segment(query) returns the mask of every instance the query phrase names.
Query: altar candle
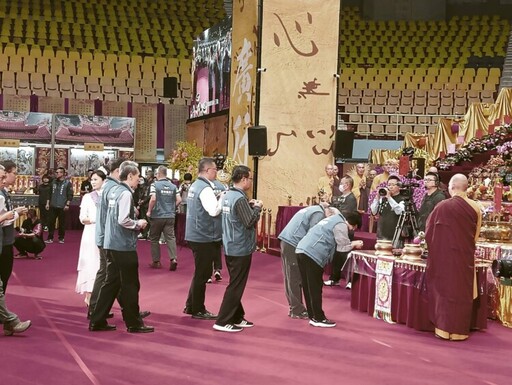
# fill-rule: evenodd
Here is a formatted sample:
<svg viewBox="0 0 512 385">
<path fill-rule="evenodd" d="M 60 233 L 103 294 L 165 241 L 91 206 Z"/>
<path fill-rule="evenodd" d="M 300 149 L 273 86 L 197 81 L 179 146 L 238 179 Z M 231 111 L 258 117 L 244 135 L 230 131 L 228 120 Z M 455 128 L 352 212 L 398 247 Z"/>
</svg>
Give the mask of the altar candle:
<svg viewBox="0 0 512 385">
<path fill-rule="evenodd" d="M 503 194 L 503 188 L 502 184 L 498 181 L 495 185 L 494 190 L 494 202 L 495 212 L 498 216 L 501 209 Z"/>
</svg>

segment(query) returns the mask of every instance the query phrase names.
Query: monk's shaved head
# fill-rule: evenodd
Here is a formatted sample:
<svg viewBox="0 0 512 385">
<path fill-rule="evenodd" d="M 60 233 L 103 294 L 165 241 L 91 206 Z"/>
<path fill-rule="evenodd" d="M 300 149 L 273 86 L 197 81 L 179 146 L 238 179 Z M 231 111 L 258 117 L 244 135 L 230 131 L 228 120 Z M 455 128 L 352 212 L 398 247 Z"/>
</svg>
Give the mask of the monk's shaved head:
<svg viewBox="0 0 512 385">
<path fill-rule="evenodd" d="M 455 174 L 450 180 L 448 188 L 451 196 L 458 192 L 464 192 L 467 190 L 468 186 L 468 180 L 466 176 L 462 174 Z"/>
</svg>

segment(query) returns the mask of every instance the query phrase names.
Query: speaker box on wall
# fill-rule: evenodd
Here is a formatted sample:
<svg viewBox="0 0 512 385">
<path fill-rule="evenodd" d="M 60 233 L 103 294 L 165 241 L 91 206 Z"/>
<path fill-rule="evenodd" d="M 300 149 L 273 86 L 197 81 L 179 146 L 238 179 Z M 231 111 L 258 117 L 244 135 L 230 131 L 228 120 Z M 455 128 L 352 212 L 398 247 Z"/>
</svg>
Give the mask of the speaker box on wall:
<svg viewBox="0 0 512 385">
<path fill-rule="evenodd" d="M 266 126 L 254 126 L 248 128 L 248 138 L 249 156 L 263 156 L 267 155 L 267 130 Z"/>
<path fill-rule="evenodd" d="M 335 135 L 334 152 L 334 158 L 343 158 L 348 159 L 352 158 L 353 147 L 354 139 L 354 131 L 337 130 Z"/>
<path fill-rule="evenodd" d="M 164 81 L 163 88 L 163 97 L 168 98 L 177 98 L 178 96 L 178 87 L 177 78 L 175 77 L 167 77 L 162 80 Z"/>
</svg>

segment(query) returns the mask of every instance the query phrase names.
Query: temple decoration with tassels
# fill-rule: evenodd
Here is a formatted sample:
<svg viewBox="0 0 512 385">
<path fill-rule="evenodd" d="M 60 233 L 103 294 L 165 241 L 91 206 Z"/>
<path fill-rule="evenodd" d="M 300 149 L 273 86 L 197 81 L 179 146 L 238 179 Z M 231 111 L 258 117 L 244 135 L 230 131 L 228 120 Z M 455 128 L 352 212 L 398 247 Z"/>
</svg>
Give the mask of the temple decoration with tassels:
<svg viewBox="0 0 512 385">
<path fill-rule="evenodd" d="M 261 217 L 260 218 L 260 229 L 257 240 L 257 245 L 260 251 L 264 253 L 266 252 L 265 244 L 266 236 L 266 225 L 267 209 L 263 208 Z"/>
</svg>

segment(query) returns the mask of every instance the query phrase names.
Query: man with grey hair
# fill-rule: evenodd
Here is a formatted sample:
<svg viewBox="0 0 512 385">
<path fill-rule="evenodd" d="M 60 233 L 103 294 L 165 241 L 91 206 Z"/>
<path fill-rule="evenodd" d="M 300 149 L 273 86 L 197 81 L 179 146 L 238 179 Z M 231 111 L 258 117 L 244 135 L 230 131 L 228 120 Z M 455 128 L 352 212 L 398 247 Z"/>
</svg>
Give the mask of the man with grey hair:
<svg viewBox="0 0 512 385">
<path fill-rule="evenodd" d="M 221 252 L 222 238 L 222 229 L 220 197 L 216 196 L 214 181 L 217 175 L 217 167 L 214 158 L 205 157 L 200 160 L 198 166 L 198 177 L 190 187 L 187 198 L 187 204 L 185 238 L 193 252 L 195 269 L 185 306 L 183 313 L 192 315 L 193 319 L 212 320 L 218 317 L 206 309 L 205 302 L 206 283 L 211 276 L 214 255 Z"/>
<path fill-rule="evenodd" d="M 336 322 L 328 320 L 322 308 L 322 296 L 323 274 L 326 264 L 332 260 L 335 251 L 348 252 L 355 248 L 362 248 L 362 241 L 350 241 L 348 234 L 348 230 L 353 230 L 360 226 L 361 221 L 359 213 L 355 212 L 348 213 L 345 218 L 338 209 L 331 207 L 325 210 L 326 218 L 319 222 L 309 230 L 305 236 L 301 239 L 296 248 L 297 260 L 302 279 L 303 290 L 311 326 L 327 328 L 336 326 Z"/>
<path fill-rule="evenodd" d="M 100 290 L 97 303 L 92 312 L 89 327 L 89 331 L 108 331 L 115 330 L 116 326 L 107 324 L 109 313 L 116 296 L 121 306 L 123 317 L 129 333 L 147 333 L 155 331 L 153 327 L 145 326 L 142 320 L 139 307 L 139 292 L 140 286 L 138 274 L 138 257 L 136 249 L 137 241 L 137 233 L 147 225 L 147 221 L 143 219 L 136 220 L 133 198 L 133 190 L 138 184 L 140 174 L 137 163 L 130 161 L 126 161 L 121 164 L 119 173 L 120 183 L 110 191 L 107 197 L 108 205 L 105 223 L 104 246 L 107 262 L 107 271 L 106 278 Z"/>
<path fill-rule="evenodd" d="M 150 218 L 151 224 L 149 234 L 149 238 L 151 242 L 151 253 L 152 261 L 149 266 L 152 268 L 161 268 L 160 256 L 160 245 L 159 241 L 162 233 L 166 243 L 170 260 L 170 271 L 175 271 L 178 263 L 177 258 L 176 241 L 174 228 L 176 213 L 176 206 L 181 203 L 181 198 L 177 193 L 177 188 L 167 177 L 167 167 L 163 166 L 159 166 L 157 170 L 156 179 L 150 186 L 150 199 L 146 216 Z"/>
<path fill-rule="evenodd" d="M 295 250 L 299 242 L 307 233 L 312 227 L 326 217 L 325 211 L 329 204 L 321 201 L 319 205 L 307 206 L 296 213 L 281 232 L 278 237 L 280 241 L 282 264 L 285 288 L 285 293 L 289 306 L 289 317 L 296 319 L 308 319 L 309 317 L 305 306 L 302 300 L 302 281 L 296 255 Z"/>
</svg>

